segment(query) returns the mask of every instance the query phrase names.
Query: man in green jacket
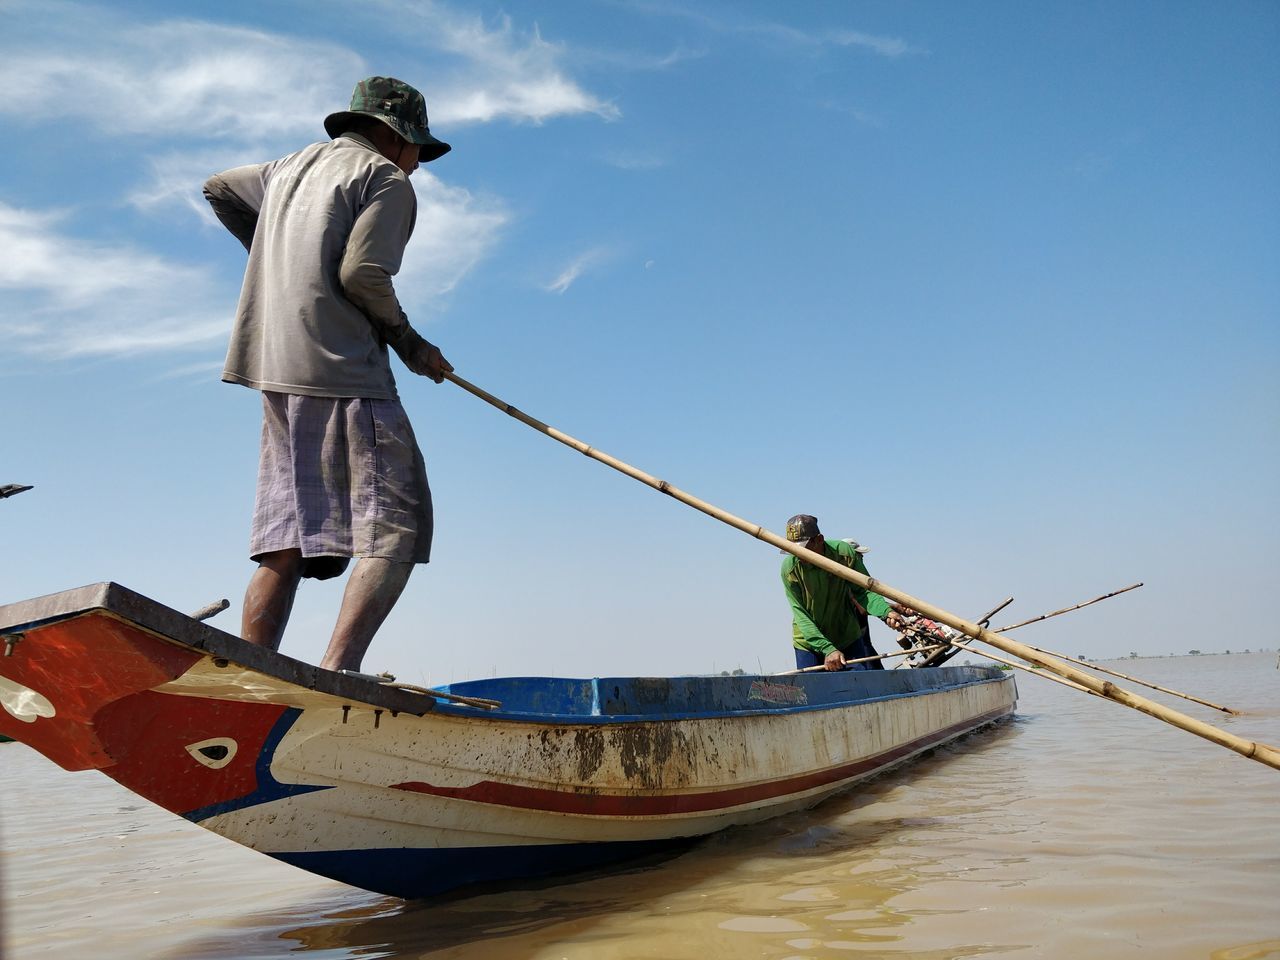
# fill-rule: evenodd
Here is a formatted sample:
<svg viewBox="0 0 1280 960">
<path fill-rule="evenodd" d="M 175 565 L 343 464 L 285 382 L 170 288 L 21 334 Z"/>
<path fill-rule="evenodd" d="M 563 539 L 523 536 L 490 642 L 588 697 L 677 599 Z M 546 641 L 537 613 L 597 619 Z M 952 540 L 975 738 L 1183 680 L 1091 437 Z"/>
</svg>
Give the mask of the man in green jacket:
<svg viewBox="0 0 1280 960">
<path fill-rule="evenodd" d="M 867 615 L 879 618 L 894 630 L 902 627 L 901 608 L 885 598 L 801 560 L 796 555 L 788 554 L 782 561 L 781 576 L 793 617 L 793 643 L 797 668 L 804 669 L 821 665 L 831 671 L 844 669 L 847 659 L 876 656 L 867 628 Z M 848 541 L 827 539 L 820 532 L 816 517 L 798 514 L 787 521 L 786 535 L 788 540 L 866 575 L 867 571 L 857 547 Z M 881 661 L 853 665 L 852 669 L 884 669 Z"/>
</svg>

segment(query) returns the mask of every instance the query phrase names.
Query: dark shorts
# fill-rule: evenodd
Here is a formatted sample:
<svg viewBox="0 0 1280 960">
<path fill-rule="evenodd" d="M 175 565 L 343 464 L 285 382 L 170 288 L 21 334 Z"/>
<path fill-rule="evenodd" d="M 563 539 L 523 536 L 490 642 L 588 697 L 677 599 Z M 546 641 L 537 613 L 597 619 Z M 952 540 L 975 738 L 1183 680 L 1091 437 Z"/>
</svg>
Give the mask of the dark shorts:
<svg viewBox="0 0 1280 960">
<path fill-rule="evenodd" d="M 424 462 L 405 411 L 398 400 L 314 397 L 263 391 L 263 422 L 258 479 L 250 547 L 250 558 L 281 550 L 298 549 L 307 560 L 303 575 L 323 579 L 341 573 L 350 557 L 376 557 L 422 564 L 429 561 L 433 529 L 432 501 Z"/>
</svg>

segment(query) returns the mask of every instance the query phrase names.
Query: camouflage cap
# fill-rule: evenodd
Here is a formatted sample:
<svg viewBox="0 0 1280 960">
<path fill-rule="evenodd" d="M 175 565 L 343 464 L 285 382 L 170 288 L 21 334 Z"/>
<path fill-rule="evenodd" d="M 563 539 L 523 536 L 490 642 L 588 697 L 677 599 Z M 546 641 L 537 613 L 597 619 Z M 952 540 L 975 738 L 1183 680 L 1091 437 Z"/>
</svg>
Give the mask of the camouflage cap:
<svg viewBox="0 0 1280 960">
<path fill-rule="evenodd" d="M 437 139 L 429 131 L 425 101 L 421 93 L 412 86 L 393 78 L 374 76 L 358 82 L 353 92 L 349 110 L 336 112 L 328 116 L 324 122 L 325 131 L 332 137 L 337 137 L 347 130 L 353 116 L 370 116 L 382 121 L 407 141 L 420 145 L 420 162 L 426 163 L 439 158 L 451 150 L 451 145 Z"/>
</svg>

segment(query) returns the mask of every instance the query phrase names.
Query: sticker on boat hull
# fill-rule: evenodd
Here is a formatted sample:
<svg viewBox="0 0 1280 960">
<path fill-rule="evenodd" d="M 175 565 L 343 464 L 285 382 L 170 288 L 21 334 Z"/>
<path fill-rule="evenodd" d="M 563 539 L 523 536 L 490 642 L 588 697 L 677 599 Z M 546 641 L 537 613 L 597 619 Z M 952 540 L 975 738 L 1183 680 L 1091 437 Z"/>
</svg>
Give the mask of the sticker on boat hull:
<svg viewBox="0 0 1280 960">
<path fill-rule="evenodd" d="M 749 691 L 748 700 L 784 705 L 808 705 L 807 692 L 802 687 L 785 684 L 781 684 L 760 680 L 752 681 Z"/>
</svg>

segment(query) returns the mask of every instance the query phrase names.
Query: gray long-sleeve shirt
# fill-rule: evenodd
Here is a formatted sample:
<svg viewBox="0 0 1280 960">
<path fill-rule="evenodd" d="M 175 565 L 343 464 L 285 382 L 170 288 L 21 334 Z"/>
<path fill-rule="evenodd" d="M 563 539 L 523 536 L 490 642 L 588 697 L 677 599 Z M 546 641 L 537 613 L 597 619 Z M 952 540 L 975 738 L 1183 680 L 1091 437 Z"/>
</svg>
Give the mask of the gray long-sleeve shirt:
<svg viewBox="0 0 1280 960">
<path fill-rule="evenodd" d="M 313 144 L 280 160 L 231 169 L 208 179 L 203 190 L 219 219 L 248 249 L 249 257 L 222 379 L 261 390 L 317 396 L 389 399 L 397 397 L 387 350 L 411 329 L 391 284 L 416 221 L 416 197 L 406 175 L 361 136 L 348 133 L 331 141 Z"/>
</svg>

